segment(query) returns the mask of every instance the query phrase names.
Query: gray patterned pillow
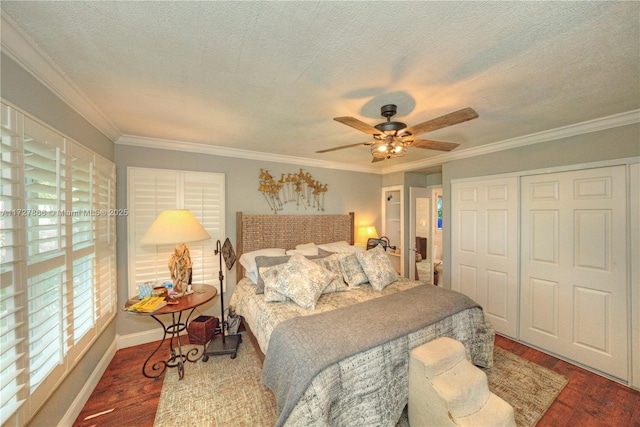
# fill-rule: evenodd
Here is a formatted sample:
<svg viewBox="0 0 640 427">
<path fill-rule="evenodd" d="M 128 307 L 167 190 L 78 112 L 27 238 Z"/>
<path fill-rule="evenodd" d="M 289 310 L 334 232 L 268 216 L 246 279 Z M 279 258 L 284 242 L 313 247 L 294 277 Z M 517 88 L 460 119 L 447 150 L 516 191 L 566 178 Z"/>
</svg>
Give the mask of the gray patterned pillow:
<svg viewBox="0 0 640 427">
<path fill-rule="evenodd" d="M 257 281 L 256 294 L 260 294 L 264 293 L 264 279 L 262 276 L 262 272 L 264 268 L 279 265 L 284 264 L 290 260 L 290 256 L 259 256 L 255 257 L 255 261 L 257 266 Z"/>
<path fill-rule="evenodd" d="M 358 259 L 355 254 L 350 254 L 340 260 L 344 280 L 350 287 L 354 287 L 368 282 L 368 279 Z"/>
<path fill-rule="evenodd" d="M 343 280 L 339 260 L 342 256 L 338 256 L 333 259 L 322 258 L 313 259 L 313 262 L 325 268 L 330 272 L 334 273 L 336 277 L 332 279 L 322 292 L 324 294 L 347 291 L 351 290 Z M 276 264 L 276 265 L 259 268 L 259 276 L 273 282 L 276 278 L 283 270 L 283 264 Z M 289 299 L 273 288 L 265 286 L 263 280 L 263 291 L 266 302 L 283 302 Z M 308 259 L 311 257 L 305 257 Z"/>
<path fill-rule="evenodd" d="M 284 264 L 289 261 L 291 257 L 292 256 L 288 255 L 283 256 L 259 256 L 255 257 L 255 261 L 257 268 L 256 294 L 264 294 L 264 281 L 261 275 L 261 269 L 264 267 L 268 267 L 277 265 Z M 316 255 L 314 256 L 306 256 L 306 258 L 311 259 L 318 259 L 323 257 L 327 255 Z"/>
<path fill-rule="evenodd" d="M 264 276 L 265 288 L 269 287 L 277 291 L 304 308 L 311 309 L 315 308 L 315 304 L 325 288 L 336 276 L 332 273 L 301 255 L 293 255 L 287 263 L 276 269 L 266 271 Z"/>
<path fill-rule="evenodd" d="M 266 302 L 285 302 L 288 298 L 270 286 L 265 286 L 265 281 L 271 283 L 275 283 L 275 282 L 284 269 L 286 262 L 284 263 L 266 267 L 259 268 L 259 276 L 263 278 L 263 291 Z M 287 261 L 288 259 L 291 257 L 287 257 Z"/>
<path fill-rule="evenodd" d="M 396 281 L 398 278 L 397 274 L 390 261 L 385 251 L 381 245 L 379 245 L 374 248 L 363 253 L 357 253 L 355 254 L 363 269 L 370 283 L 375 290 L 380 291 L 384 289 L 388 285 Z"/>
<path fill-rule="evenodd" d="M 336 276 L 336 278 L 329 283 L 322 293 L 323 294 L 346 291 L 351 290 L 344 281 L 341 266 L 339 261 L 350 254 L 338 253 L 326 257 L 313 260 L 313 262 L 323 267 Z"/>
</svg>

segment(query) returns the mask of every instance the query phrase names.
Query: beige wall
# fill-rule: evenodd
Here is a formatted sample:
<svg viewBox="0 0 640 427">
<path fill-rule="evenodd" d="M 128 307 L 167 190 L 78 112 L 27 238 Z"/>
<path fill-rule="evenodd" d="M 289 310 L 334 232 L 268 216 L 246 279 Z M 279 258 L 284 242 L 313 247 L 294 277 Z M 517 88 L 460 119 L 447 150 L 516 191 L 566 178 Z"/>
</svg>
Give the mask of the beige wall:
<svg viewBox="0 0 640 427">
<path fill-rule="evenodd" d="M 1 68 L 0 96 L 5 100 L 24 111 L 111 161 L 114 159 L 114 143 L 105 136 L 30 74 L 23 69 L 4 53 L 0 54 Z"/>
</svg>

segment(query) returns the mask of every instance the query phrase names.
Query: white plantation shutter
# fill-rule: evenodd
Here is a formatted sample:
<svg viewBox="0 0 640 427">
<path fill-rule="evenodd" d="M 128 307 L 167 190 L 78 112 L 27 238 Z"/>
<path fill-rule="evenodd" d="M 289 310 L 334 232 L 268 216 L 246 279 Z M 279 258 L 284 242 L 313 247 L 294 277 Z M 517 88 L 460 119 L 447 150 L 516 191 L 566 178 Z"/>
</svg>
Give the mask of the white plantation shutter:
<svg viewBox="0 0 640 427">
<path fill-rule="evenodd" d="M 115 166 L 89 150 L 6 105 L 1 103 L 1 120 L 2 140 L 0 157 L 2 163 L 0 204 L 1 214 L 0 277 L 2 285 L 0 295 L 0 424 L 25 425 L 59 382 L 71 371 L 77 359 L 91 344 L 115 314 L 115 217 L 110 218 L 108 209 L 104 218 L 97 219 L 88 213 L 109 206 L 115 208 Z"/>
<path fill-rule="evenodd" d="M 24 118 L 24 192 L 26 213 L 24 217 L 26 222 L 28 264 L 32 265 L 45 259 L 59 258 L 58 263 L 63 262 L 62 256 L 65 244 L 64 216 L 58 216 L 58 212 L 62 211 L 68 208 L 66 204 L 66 188 L 64 138 L 58 135 L 31 119 Z"/>
<path fill-rule="evenodd" d="M 25 116 L 24 121 L 24 196 L 26 213 L 21 216 L 25 218 L 27 255 L 27 269 L 29 364 L 29 374 L 30 393 L 34 394 L 52 372 L 56 371 L 56 377 L 62 374 L 63 369 L 62 365 L 68 331 L 66 274 L 66 237 L 65 222 L 68 218 L 58 213 L 69 208 L 67 204 L 66 157 L 64 138 Z"/>
<path fill-rule="evenodd" d="M 27 342 L 26 337 L 26 293 L 23 286 L 26 258 L 24 240 L 24 217 L 5 214 L 24 207 L 24 201 L 16 195 L 24 193 L 23 162 L 23 143 L 22 139 L 23 127 L 22 117 L 1 104 L 0 185 L 0 209 L 3 213 L 0 217 L 0 393 L 0 424 L 4 424 L 24 403 L 28 395 L 28 384 L 26 364 Z"/>
<path fill-rule="evenodd" d="M 128 173 L 128 204 L 129 214 L 128 218 L 129 278 L 129 296 L 134 296 L 138 294 L 137 286 L 146 282 L 156 283 L 170 278 L 167 264 L 170 254 L 173 250 L 174 245 L 154 246 L 143 246 L 138 241 L 163 210 L 176 208 L 178 195 L 177 174 L 173 171 L 160 171 L 153 169 L 129 168 Z"/>
<path fill-rule="evenodd" d="M 116 271 L 116 215 L 112 214 L 116 208 L 115 197 L 115 191 L 116 173 L 114 164 L 96 156 L 94 171 L 93 194 L 94 207 L 101 212 L 107 212 L 108 215 L 94 216 L 94 226 L 96 253 L 95 273 L 97 285 L 95 299 L 95 317 L 100 331 L 109 319 L 116 313 L 117 296 Z M 126 215 L 126 211 L 119 214 Z"/>
<path fill-rule="evenodd" d="M 146 282 L 158 283 L 170 279 L 168 261 L 176 245 L 140 245 L 139 240 L 163 210 L 176 209 L 189 209 L 213 238 L 202 242 L 186 243 L 190 251 L 193 268 L 193 283 L 204 283 L 218 286 L 218 267 L 213 255 L 216 239 L 224 239 L 224 174 L 141 168 L 128 168 L 129 245 L 129 293 L 131 297 L 138 294 L 138 286 Z"/>
<path fill-rule="evenodd" d="M 93 180 L 94 156 L 91 151 L 78 145 L 72 145 L 70 149 L 71 153 L 71 212 L 67 226 L 71 227 L 70 237 L 72 250 L 72 267 L 71 298 L 68 298 L 68 317 L 73 320 L 67 323 L 67 338 L 70 345 L 75 345 L 95 326 L 94 303 L 96 290 L 93 285 L 95 253 L 95 235 L 93 223 L 95 218 L 92 214 L 93 200 Z"/>
<path fill-rule="evenodd" d="M 215 249 L 216 240 L 220 239 L 223 243 L 225 238 L 224 219 L 224 174 L 194 173 L 184 173 L 183 207 L 190 210 L 211 236 L 210 240 L 187 244 L 190 249 L 192 264 L 192 283 L 205 283 L 219 287 L 217 258 L 213 253 Z"/>
</svg>

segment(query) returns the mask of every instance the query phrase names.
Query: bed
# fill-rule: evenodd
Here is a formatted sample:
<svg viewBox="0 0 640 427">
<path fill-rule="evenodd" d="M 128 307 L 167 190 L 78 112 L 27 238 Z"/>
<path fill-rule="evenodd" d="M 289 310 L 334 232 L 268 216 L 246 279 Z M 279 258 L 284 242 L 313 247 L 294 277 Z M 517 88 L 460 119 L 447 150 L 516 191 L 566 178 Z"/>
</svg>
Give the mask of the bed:
<svg viewBox="0 0 640 427">
<path fill-rule="evenodd" d="M 321 294 L 312 308 L 306 308 L 287 298 L 278 302 L 267 302 L 265 295 L 256 293 L 258 280 L 238 264 L 238 282 L 230 300 L 230 307 L 242 318 L 250 339 L 263 361 L 263 381 L 275 394 L 280 418 L 275 425 L 299 426 L 396 425 L 408 400 L 408 362 L 410 349 L 441 336 L 449 336 L 465 344 L 468 357 L 475 365 L 492 367 L 494 332 L 479 305 L 461 294 L 417 281 L 400 278 L 383 287 L 374 287 L 375 281 Z M 237 215 L 237 235 L 236 244 L 238 256 L 271 248 L 291 249 L 312 242 L 316 245 L 344 241 L 357 253 L 353 245 L 354 214 L 340 215 L 244 215 L 240 211 Z M 368 251 L 358 259 L 373 254 Z"/>
</svg>

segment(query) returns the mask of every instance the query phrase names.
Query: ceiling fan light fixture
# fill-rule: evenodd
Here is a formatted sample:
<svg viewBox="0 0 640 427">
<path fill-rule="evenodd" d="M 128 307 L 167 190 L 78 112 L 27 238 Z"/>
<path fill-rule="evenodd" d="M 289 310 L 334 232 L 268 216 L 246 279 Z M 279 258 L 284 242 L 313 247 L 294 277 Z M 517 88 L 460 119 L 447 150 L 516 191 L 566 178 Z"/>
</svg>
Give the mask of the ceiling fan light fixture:
<svg viewBox="0 0 640 427">
<path fill-rule="evenodd" d="M 395 140 L 392 142 L 381 142 L 374 144 L 371 148 L 371 152 L 373 157 L 379 159 L 389 159 L 393 157 L 400 157 L 406 153 L 406 147 L 399 141 Z"/>
<path fill-rule="evenodd" d="M 388 145 L 385 143 L 377 143 L 379 144 L 375 144 L 372 148 L 372 151 L 378 151 L 376 152 L 386 153 L 389 149 Z"/>
<path fill-rule="evenodd" d="M 430 132 L 478 118 L 478 113 L 470 107 L 463 108 L 457 111 L 408 127 L 405 123 L 390 120 L 397 113 L 397 106 L 393 104 L 388 104 L 381 107 L 381 114 L 387 121 L 373 126 L 352 117 L 336 117 L 334 120 L 367 134 L 373 139 L 363 143 L 346 145 L 318 151 L 318 154 L 357 146 L 369 146 L 375 162 L 404 155 L 409 147 L 414 147 L 442 151 L 450 151 L 456 148 L 459 144 L 450 142 L 432 140 L 416 139 L 415 136 Z"/>
</svg>

